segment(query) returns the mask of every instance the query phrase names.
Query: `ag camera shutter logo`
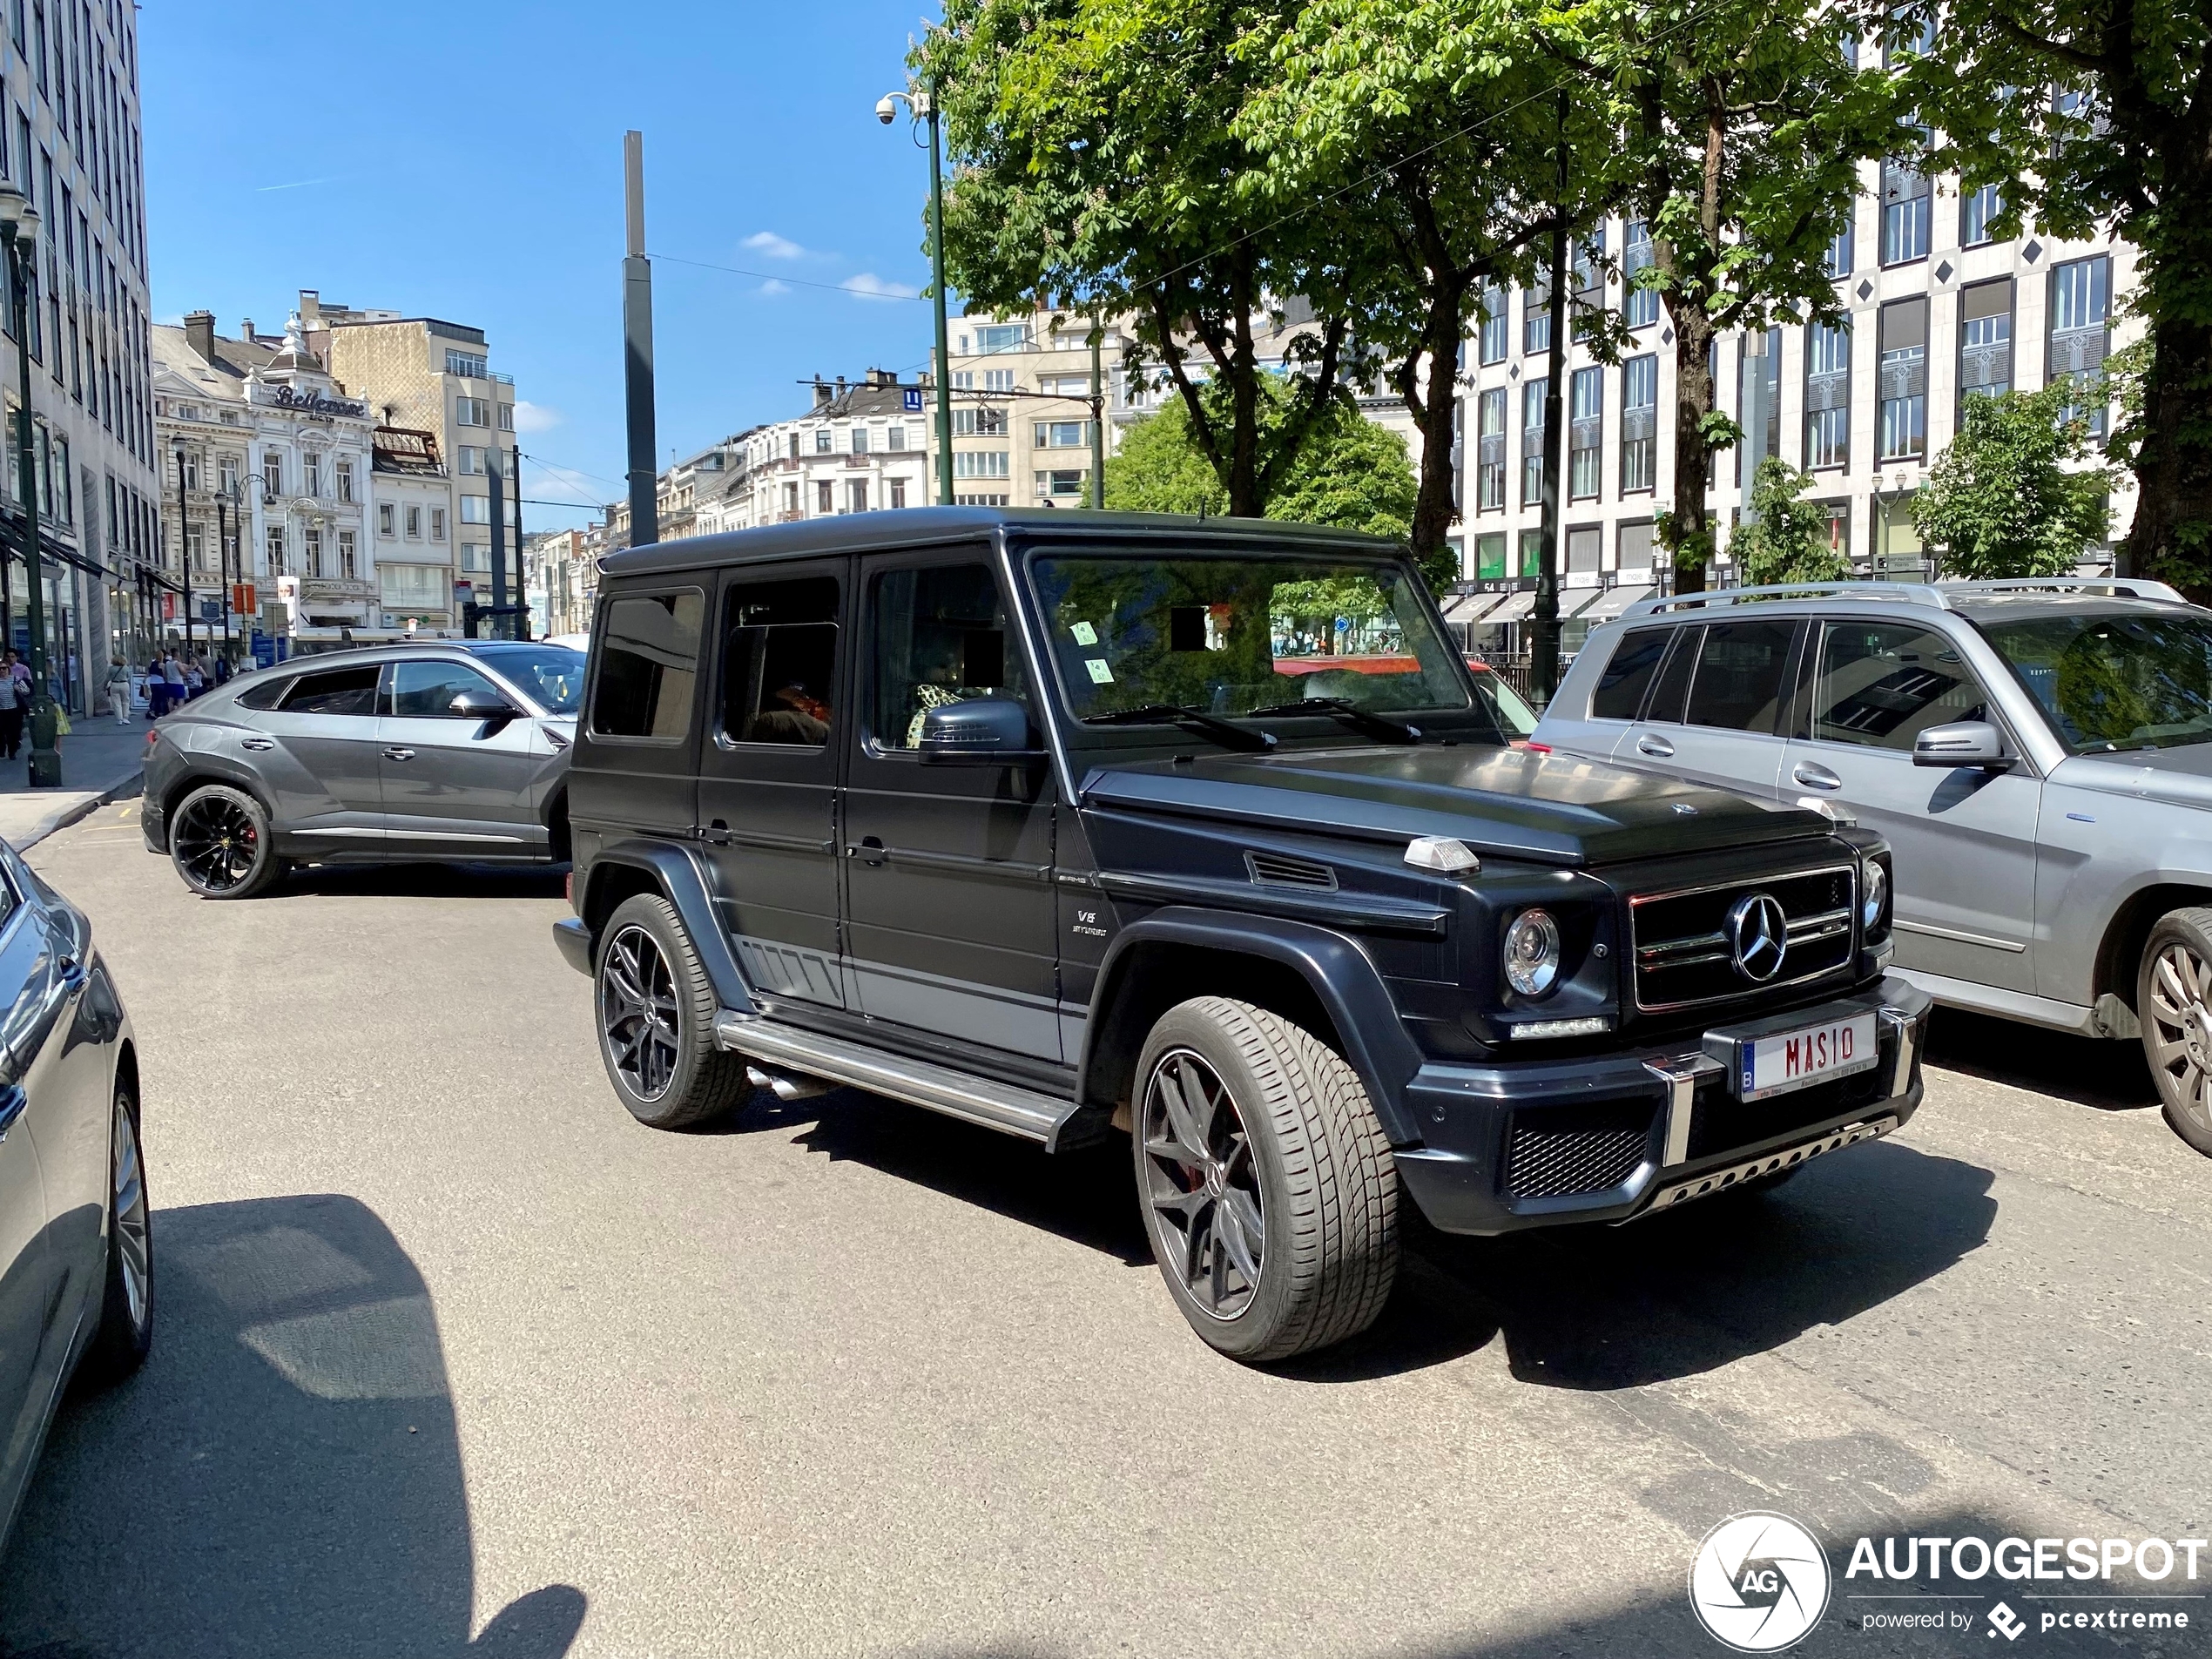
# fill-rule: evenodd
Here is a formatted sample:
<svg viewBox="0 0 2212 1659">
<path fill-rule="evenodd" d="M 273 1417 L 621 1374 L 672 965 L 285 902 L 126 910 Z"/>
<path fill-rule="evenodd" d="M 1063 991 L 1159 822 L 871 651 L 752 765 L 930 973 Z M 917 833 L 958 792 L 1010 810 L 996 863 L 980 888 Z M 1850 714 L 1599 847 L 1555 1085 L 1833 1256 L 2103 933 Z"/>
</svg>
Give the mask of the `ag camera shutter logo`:
<svg viewBox="0 0 2212 1659">
<path fill-rule="evenodd" d="M 1830 1599 L 1831 1571 L 1824 1550 L 1810 1531 L 1796 1521 L 1772 1513 L 1751 1512 L 1729 1517 L 1706 1535 L 1692 1562 L 1689 1584 L 1689 1599 L 1699 1621 L 1714 1638 L 1737 1651 L 1760 1654 L 1777 1652 L 1797 1642 L 1820 1621 Z"/>
</svg>

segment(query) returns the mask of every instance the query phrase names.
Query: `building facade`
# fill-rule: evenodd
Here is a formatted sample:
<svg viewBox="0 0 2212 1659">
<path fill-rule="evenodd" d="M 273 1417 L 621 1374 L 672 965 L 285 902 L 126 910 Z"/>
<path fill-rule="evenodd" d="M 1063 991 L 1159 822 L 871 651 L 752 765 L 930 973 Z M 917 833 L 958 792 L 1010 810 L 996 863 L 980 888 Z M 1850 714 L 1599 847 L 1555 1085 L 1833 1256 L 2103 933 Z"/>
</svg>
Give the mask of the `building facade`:
<svg viewBox="0 0 2212 1659">
<path fill-rule="evenodd" d="M 0 509 L 8 544 L 4 591 L 8 643 L 28 650 L 28 572 L 21 559 L 26 496 L 36 502 L 50 657 L 67 705 L 82 710 L 105 672 L 106 654 L 127 643 L 139 624 L 138 597 L 159 563 L 158 472 L 151 395 L 152 364 L 135 9 L 114 0 L 49 5 L 9 0 L 0 44 L 0 179 L 37 208 L 42 220 L 27 274 L 30 302 L 24 334 L 32 363 L 33 476 L 25 480 L 10 443 L 6 500 Z M 14 308 L 0 305 L 8 335 L 5 409 L 18 409 Z"/>
<path fill-rule="evenodd" d="M 534 606 L 542 594 L 543 610 L 532 618 L 543 637 L 590 631 L 598 580 L 598 566 L 586 545 L 587 533 L 577 529 L 543 532 L 531 537 L 526 553 Z"/>
<path fill-rule="evenodd" d="M 1031 316 L 1008 319 L 974 312 L 951 320 L 949 328 L 954 502 L 973 506 L 1082 507 L 1089 504 L 1092 456 L 1091 320 L 1041 310 Z M 1107 454 L 1116 449 L 1122 431 L 1156 408 L 1162 395 L 1157 374 L 1124 373 L 1125 336 L 1110 319 L 1105 325 L 1101 344 L 1101 393 L 1105 407 Z"/>
<path fill-rule="evenodd" d="M 927 413 L 908 408 L 910 388 L 901 387 L 893 371 L 878 369 L 859 381 L 814 383 L 812 408 L 800 416 L 751 428 L 725 440 L 710 453 L 684 464 L 696 502 L 687 529 L 700 534 L 805 519 L 925 505 L 933 500 Z M 663 539 L 673 539 L 678 532 L 664 519 Z"/>
<path fill-rule="evenodd" d="M 452 485 L 436 432 L 379 424 L 374 431 L 371 539 L 376 563 L 374 598 L 380 626 L 390 637 L 448 637 L 453 633 Z"/>
</svg>

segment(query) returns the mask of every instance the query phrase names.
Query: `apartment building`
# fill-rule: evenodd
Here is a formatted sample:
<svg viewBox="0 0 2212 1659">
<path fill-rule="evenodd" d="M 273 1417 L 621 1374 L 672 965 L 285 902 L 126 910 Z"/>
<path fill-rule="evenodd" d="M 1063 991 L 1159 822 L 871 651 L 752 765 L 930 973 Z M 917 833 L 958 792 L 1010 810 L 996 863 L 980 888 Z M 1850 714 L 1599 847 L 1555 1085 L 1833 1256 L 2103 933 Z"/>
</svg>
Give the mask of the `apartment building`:
<svg viewBox="0 0 2212 1659">
<path fill-rule="evenodd" d="M 692 479 L 720 478 L 717 489 L 698 482 L 696 533 L 705 534 L 772 523 L 929 504 L 934 498 L 929 454 L 927 401 L 889 370 L 872 369 L 860 381 L 815 381 L 810 408 L 803 415 L 753 428 L 723 441 L 707 457 L 695 457 L 689 469 Z M 676 532 L 664 521 L 662 537 L 672 540 Z"/>
<path fill-rule="evenodd" d="M 515 482 L 520 475 L 514 427 L 515 394 L 512 377 L 491 369 L 484 331 L 472 326 L 385 311 L 358 310 L 324 301 L 314 290 L 302 290 L 300 302 L 310 346 L 324 354 L 332 374 L 361 390 L 385 427 L 432 434 L 445 463 L 446 496 L 442 536 L 429 538 L 423 549 L 444 553 L 444 577 L 435 593 L 421 585 L 418 570 L 408 570 L 409 590 L 392 593 L 390 610 L 416 618 L 417 628 L 458 632 L 462 625 L 455 587 L 468 583 L 482 601 L 492 590 L 495 550 L 490 507 L 491 472 L 496 467 L 502 481 L 502 509 L 499 551 L 504 552 L 510 583 L 519 579 L 520 525 Z M 431 560 L 399 557 L 393 567 L 428 566 Z M 388 550 L 380 522 L 380 554 Z"/>
<path fill-rule="evenodd" d="M 1746 429 L 1746 442 L 1718 459 L 1707 496 L 1721 541 L 1716 582 L 1736 579 L 1729 548 L 1757 461 L 1770 454 L 1809 470 L 1834 544 L 1862 574 L 1921 577 L 1930 565 L 1912 523 L 1912 501 L 1954 434 L 1964 398 L 2070 379 L 2082 386 L 2083 409 L 2100 435 L 2111 422 L 2101 369 L 2108 353 L 2132 337 L 2115 305 L 2134 279 L 2134 251 L 2107 240 L 2067 241 L 2033 232 L 2001 242 L 1987 233 L 2000 205 L 1993 191 L 1962 194 L 1956 181 L 1892 162 L 1865 166 L 1851 227 L 1832 244 L 1828 261 L 1847 320 L 1838 328 L 1805 322 L 1716 341 L 1713 356 L 1721 405 Z M 1643 226 L 1615 219 L 1603 225 L 1575 262 L 1575 303 L 1619 310 L 1633 342 L 1618 365 L 1598 364 L 1579 343 L 1568 353 L 1561 502 L 1564 642 L 1569 651 L 1600 622 L 1672 580 L 1654 535 L 1655 513 L 1672 502 L 1673 334 L 1656 295 L 1627 286 L 1652 254 Z M 1541 293 L 1493 290 L 1465 352 L 1461 548 L 1464 574 L 1484 591 L 1456 600 L 1449 611 L 1481 647 L 1509 649 L 1533 603 L 1543 476 L 1549 317 Z M 2134 505 L 2132 487 L 2114 496 L 2114 537 L 2124 534 Z"/>
<path fill-rule="evenodd" d="M 961 505 L 1082 507 L 1090 502 L 1092 395 L 1089 320 L 1042 310 L 1029 316 L 1008 319 L 975 312 L 952 320 L 948 327 L 954 500 Z M 1117 448 L 1120 432 L 1158 407 L 1157 375 L 1123 374 L 1125 335 L 1109 319 L 1101 344 L 1102 394 L 1105 405 L 1107 453 Z"/>
<path fill-rule="evenodd" d="M 535 633 L 545 637 L 588 632 L 590 628 L 599 571 L 587 543 L 588 532 L 574 529 L 543 532 L 530 537 L 526 550 L 526 566 L 534 610 Z"/>
<path fill-rule="evenodd" d="M 26 496 L 35 490 L 50 656 L 69 707 L 84 709 L 110 651 L 143 641 L 163 562 L 158 510 L 159 476 L 150 388 L 152 372 L 136 11 L 118 0 L 41 4 L 9 0 L 0 36 L 0 182 L 26 198 L 40 214 L 27 324 L 34 431 L 33 479 L 24 480 L 10 442 L 2 520 L 12 550 L 22 546 Z M 27 571 L 11 557 L 4 592 L 8 644 L 29 650 Z M 9 431 L 19 406 L 12 331 L 4 378 Z M 9 307 L 0 305 L 0 324 L 15 328 Z"/>
<path fill-rule="evenodd" d="M 454 486 L 436 431 L 380 424 L 374 430 L 372 502 L 377 623 L 387 637 L 453 637 L 462 631 L 455 611 L 451 523 Z"/>
</svg>

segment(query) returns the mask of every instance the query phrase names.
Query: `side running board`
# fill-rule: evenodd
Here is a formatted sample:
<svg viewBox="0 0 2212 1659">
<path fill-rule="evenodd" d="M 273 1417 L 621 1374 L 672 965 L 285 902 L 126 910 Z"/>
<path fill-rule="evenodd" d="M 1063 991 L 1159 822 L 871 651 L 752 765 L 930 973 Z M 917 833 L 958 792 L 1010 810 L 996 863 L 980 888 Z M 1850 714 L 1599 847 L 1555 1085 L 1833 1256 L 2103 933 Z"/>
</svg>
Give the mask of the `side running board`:
<svg viewBox="0 0 2212 1659">
<path fill-rule="evenodd" d="M 764 1018 L 738 1016 L 725 1012 L 715 1028 L 718 1046 L 775 1066 L 864 1089 L 1043 1144 L 1055 1150 L 1062 1130 L 1078 1109 L 1077 1103 L 803 1029 Z"/>
</svg>

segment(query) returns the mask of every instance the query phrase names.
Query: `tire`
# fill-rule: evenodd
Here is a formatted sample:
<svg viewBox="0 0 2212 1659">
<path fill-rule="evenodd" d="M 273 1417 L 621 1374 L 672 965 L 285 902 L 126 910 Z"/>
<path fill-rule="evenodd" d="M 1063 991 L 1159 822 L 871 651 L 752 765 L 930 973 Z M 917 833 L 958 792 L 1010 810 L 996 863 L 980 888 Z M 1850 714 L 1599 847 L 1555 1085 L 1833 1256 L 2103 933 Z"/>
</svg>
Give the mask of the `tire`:
<svg viewBox="0 0 2212 1659">
<path fill-rule="evenodd" d="M 618 907 L 605 925 L 594 969 L 594 1003 L 603 1060 L 618 1097 L 638 1121 L 656 1129 L 678 1130 L 697 1126 L 741 1107 L 753 1093 L 744 1057 L 718 1049 L 713 1035 L 719 1001 L 673 906 L 661 895 L 636 894 Z"/>
<path fill-rule="evenodd" d="M 2136 1007 L 2147 1062 L 2159 1093 L 2166 1121 L 2180 1137 L 2199 1153 L 2212 1157 L 2212 908 L 2180 909 L 2163 916 L 2152 928 L 2138 968 Z"/>
<path fill-rule="evenodd" d="M 127 1089 L 118 1088 L 112 1108 L 107 1228 L 107 1251 L 101 1318 L 79 1367 L 82 1383 L 94 1388 L 113 1386 L 135 1372 L 148 1357 L 153 1335 L 153 1245 L 136 1104 Z"/>
<path fill-rule="evenodd" d="M 187 886 L 201 897 L 219 900 L 248 899 L 266 890 L 282 874 L 284 861 L 276 856 L 267 813 L 253 795 L 226 785 L 206 785 L 186 794 L 169 818 L 167 838 L 172 866 Z"/>
<path fill-rule="evenodd" d="M 1356 1072 L 1314 1035 L 1271 1012 L 1227 998 L 1200 997 L 1170 1008 L 1151 1029 L 1137 1065 L 1132 1140 L 1143 1220 L 1169 1291 L 1197 1333 L 1217 1351 L 1250 1364 L 1279 1361 L 1347 1339 L 1371 1326 L 1388 1302 L 1399 1259 L 1397 1175 L 1388 1142 Z"/>
</svg>

